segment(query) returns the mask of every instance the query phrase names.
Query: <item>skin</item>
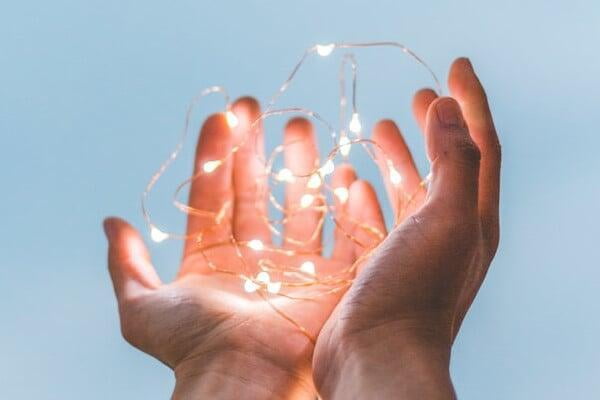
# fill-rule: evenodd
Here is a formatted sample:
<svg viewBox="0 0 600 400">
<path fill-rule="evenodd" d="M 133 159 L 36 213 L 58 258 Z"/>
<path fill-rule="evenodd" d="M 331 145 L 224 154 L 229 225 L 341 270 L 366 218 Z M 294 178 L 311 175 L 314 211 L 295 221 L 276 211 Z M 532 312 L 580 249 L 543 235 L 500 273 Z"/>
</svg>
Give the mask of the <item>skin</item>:
<svg viewBox="0 0 600 400">
<path fill-rule="evenodd" d="M 403 177 L 404 190 L 416 194 L 409 210 L 397 216 L 398 225 L 359 268 L 355 282 L 344 296 L 330 294 L 309 303 L 277 298 L 277 306 L 298 321 L 317 341 L 315 345 L 295 327 L 281 318 L 256 294 L 244 294 L 239 279 L 210 272 L 192 240 L 187 242 L 177 280 L 163 284 L 154 270 L 142 238 L 134 228 L 119 218 L 107 218 L 104 225 L 109 244 L 109 268 L 117 296 L 123 336 L 133 345 L 171 367 L 177 376 L 173 399 L 224 398 L 314 399 L 317 390 L 323 399 L 382 398 L 454 398 L 448 367 L 451 345 L 491 261 L 498 242 L 498 197 L 500 150 L 483 90 L 467 59 L 457 59 L 450 70 L 449 85 L 453 98 L 437 99 L 431 90 L 422 90 L 414 96 L 414 114 L 424 133 L 433 174 L 429 192 L 419 185 L 420 178 L 398 128 L 392 121 L 381 121 L 374 129 L 373 136 L 386 150 Z M 232 203 L 228 223 L 204 236 L 204 241 L 219 241 L 231 234 L 241 241 L 257 239 L 270 243 L 269 229 L 258 216 L 255 207 L 267 207 L 255 188 L 262 166 L 253 155 L 262 149 L 262 133 L 259 129 L 256 149 L 248 144 L 213 173 L 193 180 L 189 202 L 192 207 L 217 211 L 224 202 Z M 206 161 L 221 158 L 239 140 L 246 127 L 260 113 L 257 101 L 242 97 L 233 106 L 241 124 L 230 130 L 223 115 L 213 115 L 204 122 L 198 142 L 195 171 Z M 377 198 L 369 183 L 358 179 L 350 165 L 336 167 L 332 185 L 349 187 L 349 199 L 340 209 L 352 217 L 385 230 Z M 283 138 L 288 145 L 284 163 L 296 174 L 307 173 L 314 165 L 317 154 L 312 124 L 302 119 L 294 119 L 287 124 Z M 321 271 L 332 272 L 349 267 L 364 251 L 337 230 L 333 256 L 329 259 L 320 256 L 320 237 L 302 248 L 312 252 L 287 261 L 298 264 L 310 258 Z M 285 223 L 285 236 L 306 241 L 317 225 L 318 213 L 306 209 Z M 286 187 L 286 205 L 297 204 L 307 182 L 298 181 Z M 234 249 L 225 247 L 214 254 L 215 263 L 236 266 Z M 187 232 L 196 232 L 208 224 L 202 217 L 190 215 Z M 386 184 L 393 205 L 401 198 L 394 186 Z M 382 174 L 387 181 L 387 169 L 382 162 Z"/>
</svg>

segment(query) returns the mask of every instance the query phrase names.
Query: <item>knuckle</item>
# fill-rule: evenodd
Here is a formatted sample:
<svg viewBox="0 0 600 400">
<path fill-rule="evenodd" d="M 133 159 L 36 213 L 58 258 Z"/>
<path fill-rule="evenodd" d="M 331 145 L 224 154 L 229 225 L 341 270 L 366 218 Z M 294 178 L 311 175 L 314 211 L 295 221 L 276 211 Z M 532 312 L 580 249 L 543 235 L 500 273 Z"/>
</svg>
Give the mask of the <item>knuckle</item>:
<svg viewBox="0 0 600 400">
<path fill-rule="evenodd" d="M 470 165 L 478 165 L 480 161 L 481 157 L 481 153 L 479 149 L 475 144 L 470 138 L 464 138 L 466 139 L 457 140 L 455 144 L 455 148 L 459 157 L 463 160 Z"/>
</svg>

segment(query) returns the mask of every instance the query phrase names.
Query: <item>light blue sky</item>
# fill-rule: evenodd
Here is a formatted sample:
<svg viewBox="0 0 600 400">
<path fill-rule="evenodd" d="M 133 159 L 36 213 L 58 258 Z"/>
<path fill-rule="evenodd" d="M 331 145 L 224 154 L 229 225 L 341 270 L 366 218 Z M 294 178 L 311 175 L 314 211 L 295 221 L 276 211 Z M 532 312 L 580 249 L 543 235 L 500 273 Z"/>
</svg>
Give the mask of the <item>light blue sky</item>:
<svg viewBox="0 0 600 400">
<path fill-rule="evenodd" d="M 0 8 L 0 193 L 0 399 L 166 399 L 174 381 L 168 368 L 127 345 L 120 337 L 116 309 L 105 265 L 105 243 L 99 223 L 104 216 L 117 213 L 142 227 L 138 199 L 146 180 L 175 142 L 188 100 L 201 88 L 218 82 L 229 87 L 234 96 L 251 93 L 264 100 L 276 89 L 305 47 L 318 42 L 392 39 L 406 43 L 427 60 L 442 79 L 454 56 L 469 55 L 488 91 L 503 145 L 502 244 L 487 280 L 464 325 L 453 353 L 452 372 L 460 399 L 588 399 L 600 396 L 600 265 L 598 251 L 600 212 L 600 131 L 600 52 L 600 4 L 596 1 L 435 1 L 329 2 L 319 1 L 179 2 L 87 1 L 23 1 L 4 3 Z M 178 244 L 151 247 L 163 279 L 174 276 Z M 321 86 L 331 82 L 316 74 L 296 92 L 295 100 L 311 102 Z M 369 114 L 375 119 L 377 109 L 389 113 L 404 102 L 388 92 L 376 98 Z M 405 121 L 411 145 L 421 143 L 412 122 Z M 365 94 L 369 76 L 377 83 L 377 73 L 365 71 Z M 417 158 L 423 168 L 422 149 L 417 148 Z M 391 68 L 384 76 L 396 80 Z M 398 109 L 400 118 L 408 112 Z"/>
</svg>

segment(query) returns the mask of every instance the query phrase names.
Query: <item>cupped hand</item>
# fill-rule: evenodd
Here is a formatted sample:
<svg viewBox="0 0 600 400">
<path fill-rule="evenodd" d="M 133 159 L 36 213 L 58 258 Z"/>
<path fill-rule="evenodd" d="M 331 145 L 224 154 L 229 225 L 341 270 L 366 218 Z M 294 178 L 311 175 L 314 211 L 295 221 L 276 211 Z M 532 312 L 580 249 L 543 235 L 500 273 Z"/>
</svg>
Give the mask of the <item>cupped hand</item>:
<svg viewBox="0 0 600 400">
<path fill-rule="evenodd" d="M 407 398 L 448 399 L 454 396 L 448 373 L 450 349 L 461 323 L 481 284 L 497 248 L 499 235 L 498 211 L 499 193 L 500 147 L 484 91 L 468 59 L 457 59 L 451 67 L 448 82 L 452 98 L 438 98 L 431 90 L 422 90 L 415 95 L 414 108 L 415 116 L 425 134 L 426 150 L 431 163 L 431 176 L 427 190 L 418 186 L 420 178 L 397 128 L 391 123 L 379 124 L 374 133 L 374 140 L 385 144 L 396 165 L 403 165 L 404 189 L 418 193 L 417 201 L 407 213 L 399 218 L 399 223 L 362 265 L 352 286 L 342 299 L 319 335 L 313 361 L 315 382 L 323 398 Z M 400 195 L 393 185 L 388 184 L 390 198 L 397 203 Z"/>
<path fill-rule="evenodd" d="M 311 376 L 311 362 L 314 344 L 308 337 L 316 337 L 339 298 L 339 293 L 331 294 L 306 302 L 279 297 L 272 300 L 277 307 L 306 330 L 305 334 L 274 310 L 255 293 L 245 293 L 239 277 L 212 272 L 199 250 L 193 233 L 203 231 L 202 243 L 227 241 L 231 236 L 241 243 L 257 239 L 269 247 L 273 246 L 270 230 L 262 217 L 266 212 L 267 204 L 256 184 L 264 179 L 264 167 L 255 151 L 263 152 L 263 132 L 259 128 L 256 139 L 242 140 L 250 125 L 260 114 L 258 102 L 250 98 L 241 98 L 232 106 L 240 124 L 231 129 L 222 113 L 209 117 L 203 125 L 196 151 L 195 179 L 191 182 L 189 204 L 194 209 L 217 211 L 229 203 L 229 212 L 217 229 L 204 229 L 215 222 L 194 212 L 189 215 L 187 232 L 191 239 L 186 242 L 179 274 L 173 282 L 163 284 L 155 271 L 144 243 L 137 231 L 123 220 L 111 217 L 104 222 L 109 244 L 109 268 L 117 296 L 123 336 L 133 345 L 173 368 L 176 376 L 175 398 L 202 398 L 207 395 L 222 398 L 315 398 Z M 305 260 L 312 260 L 321 271 L 333 272 L 347 269 L 361 253 L 345 234 L 337 233 L 333 258 L 321 257 L 320 233 L 311 241 L 312 232 L 319 231 L 319 211 L 308 209 L 292 215 L 285 223 L 285 237 L 307 242 L 296 255 L 285 260 L 297 266 Z M 336 209 L 340 212 L 384 226 L 374 191 L 368 183 L 359 180 L 348 165 L 336 168 L 332 185 L 350 188 L 348 201 Z M 315 167 L 318 157 L 313 128 L 308 120 L 297 118 L 288 122 L 284 133 L 286 166 L 297 175 L 306 174 Z M 237 251 L 232 245 L 220 247 L 212 253 L 210 262 L 227 269 L 240 269 Z M 306 189 L 306 179 L 297 179 L 286 187 L 286 205 L 293 209 Z M 210 174 L 199 173 L 206 161 L 221 159 L 236 145 L 243 142 L 241 149 Z M 242 247 L 244 258 L 252 260 L 252 250 Z M 298 246 L 283 239 L 285 249 Z"/>
</svg>

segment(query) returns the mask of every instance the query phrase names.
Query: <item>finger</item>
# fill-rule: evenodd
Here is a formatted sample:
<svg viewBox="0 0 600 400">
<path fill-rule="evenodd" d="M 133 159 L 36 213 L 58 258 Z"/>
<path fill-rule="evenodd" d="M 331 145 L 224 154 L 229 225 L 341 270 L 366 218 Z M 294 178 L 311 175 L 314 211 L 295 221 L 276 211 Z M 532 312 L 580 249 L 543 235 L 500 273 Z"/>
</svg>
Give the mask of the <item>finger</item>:
<svg viewBox="0 0 600 400">
<path fill-rule="evenodd" d="M 233 130 L 235 142 L 242 144 L 234 157 L 233 178 L 235 199 L 234 204 L 233 233 L 236 238 L 243 241 L 255 239 L 259 239 L 265 243 L 269 243 L 271 239 L 270 231 L 266 220 L 267 216 L 266 189 L 267 182 L 263 164 L 264 156 L 264 137 L 262 123 L 257 124 L 250 132 L 250 126 L 260 115 L 260 105 L 254 98 L 244 97 L 237 100 L 233 105 L 232 110 L 238 119 L 238 124 Z"/>
<path fill-rule="evenodd" d="M 349 164 L 343 164 L 337 167 L 332 178 L 331 185 L 334 191 L 334 203 L 335 209 L 334 216 L 336 220 L 336 227 L 334 233 L 334 248 L 332 258 L 341 260 L 346 263 L 350 263 L 354 262 L 355 256 L 354 247 L 355 245 L 351 238 L 352 234 L 352 224 L 347 217 L 347 207 L 349 195 L 349 189 L 351 185 L 357 178 L 355 171 Z"/>
<path fill-rule="evenodd" d="M 395 123 L 390 120 L 382 120 L 375 125 L 372 138 L 379 145 L 376 147 L 377 163 L 384 179 L 389 199 L 393 206 L 394 213 L 397 220 L 404 215 L 410 209 L 411 205 L 420 204 L 419 200 L 423 198 L 425 191 L 421 184 L 422 180 L 416 167 L 409 149 L 404 140 L 400 131 Z"/>
<path fill-rule="evenodd" d="M 299 247 L 293 242 L 298 241 L 307 242 L 302 248 L 308 251 L 317 251 L 321 245 L 321 238 L 320 227 L 323 213 L 315 208 L 317 201 L 302 210 L 301 206 L 301 199 L 305 194 L 316 195 L 320 193 L 319 189 L 308 189 L 307 185 L 309 178 L 297 178 L 293 182 L 287 184 L 285 197 L 286 209 L 292 212 L 289 216 L 284 226 L 285 232 L 284 242 L 289 247 Z M 295 118 L 289 121 L 285 129 L 284 140 L 285 148 L 284 153 L 285 165 L 295 175 L 308 175 L 316 168 L 318 160 L 318 152 L 312 124 L 307 119 L 301 118 Z"/>
<path fill-rule="evenodd" d="M 120 302 L 130 300 L 159 287 L 162 283 L 151 263 L 150 258 L 144 243 L 138 232 L 126 222 L 118 218 L 107 218 L 103 224 L 105 233 L 109 243 L 108 256 L 109 270 L 117 298 Z"/>
<path fill-rule="evenodd" d="M 356 180 L 351 184 L 348 205 L 348 213 L 355 222 L 353 233 L 355 240 L 355 253 L 356 257 L 360 257 L 364 253 L 375 247 L 386 236 L 386 230 L 384 218 L 377 197 L 376 193 L 372 186 L 365 180 Z"/>
<path fill-rule="evenodd" d="M 189 205 L 193 209 L 188 218 L 187 234 L 191 237 L 186 241 L 184 254 L 188 255 L 197 248 L 199 238 L 203 241 L 222 240 L 229 227 L 227 218 L 222 218 L 219 226 L 215 226 L 217 219 L 216 215 L 223 213 L 226 207 L 231 207 L 232 199 L 232 158 L 228 157 L 232 147 L 232 136 L 224 114 L 214 114 L 207 118 L 202 127 L 196 150 L 194 177 L 191 183 Z M 221 163 L 214 170 L 206 168 L 208 162 L 215 162 Z M 206 215 L 201 213 L 206 211 L 214 213 Z"/>
<path fill-rule="evenodd" d="M 424 88 L 416 92 L 413 98 L 412 108 L 413 110 L 413 114 L 422 133 L 426 132 L 425 131 L 425 123 L 426 119 L 427 111 L 432 102 L 438 97 L 436 92 L 433 90 L 428 88 Z"/>
<path fill-rule="evenodd" d="M 468 58 L 459 58 L 452 65 L 449 76 L 449 87 L 452 94 L 457 100 L 462 108 L 467 125 L 473 139 L 481 151 L 481 162 L 479 182 L 479 208 L 484 232 L 489 240 L 495 252 L 498 240 L 498 217 L 501 155 L 499 140 L 495 128 L 485 92 Z"/>
<path fill-rule="evenodd" d="M 471 138 L 458 104 L 454 99 L 447 97 L 436 99 L 429 109 L 427 116 L 426 131 L 426 143 L 428 156 L 431 161 L 432 173 L 432 179 L 428 193 L 429 200 L 445 207 L 449 207 L 455 211 L 477 212 L 477 196 L 479 163 L 480 155 L 477 147 Z"/>
</svg>

